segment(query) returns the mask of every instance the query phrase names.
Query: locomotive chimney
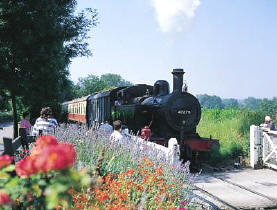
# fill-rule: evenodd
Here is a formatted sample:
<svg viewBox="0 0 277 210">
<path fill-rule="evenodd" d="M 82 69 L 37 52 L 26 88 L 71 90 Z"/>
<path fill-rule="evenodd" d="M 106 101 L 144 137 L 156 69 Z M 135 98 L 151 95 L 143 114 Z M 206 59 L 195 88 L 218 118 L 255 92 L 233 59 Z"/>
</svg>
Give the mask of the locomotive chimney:
<svg viewBox="0 0 277 210">
<path fill-rule="evenodd" d="M 184 69 L 173 69 L 173 73 L 172 71 L 173 77 L 173 92 L 180 92 L 180 93 L 182 92 L 183 80 L 183 74 L 186 73 L 182 70 Z"/>
</svg>

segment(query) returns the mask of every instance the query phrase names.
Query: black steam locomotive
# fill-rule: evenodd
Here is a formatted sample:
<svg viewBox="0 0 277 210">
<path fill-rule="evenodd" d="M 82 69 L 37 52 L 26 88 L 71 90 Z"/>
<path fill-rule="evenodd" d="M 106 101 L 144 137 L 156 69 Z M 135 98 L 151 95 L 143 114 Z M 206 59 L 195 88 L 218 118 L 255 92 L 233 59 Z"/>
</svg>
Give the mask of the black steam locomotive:
<svg viewBox="0 0 277 210">
<path fill-rule="evenodd" d="M 92 126 L 96 123 L 101 123 L 107 121 L 111 123 L 115 120 L 119 119 L 134 133 L 140 133 L 141 129 L 148 125 L 151 130 L 151 137 L 149 140 L 160 144 L 167 145 L 169 138 L 176 138 L 180 146 L 181 154 L 182 158 L 187 159 L 191 159 L 193 153 L 207 151 L 219 148 L 218 140 L 207 138 L 202 138 L 197 134 L 196 129 L 201 117 L 201 109 L 200 104 L 196 97 L 187 92 L 186 88 L 183 89 L 183 69 L 174 69 L 172 73 L 173 75 L 173 92 L 169 93 L 169 83 L 164 80 L 159 80 L 155 82 L 154 86 L 143 84 L 125 87 L 116 88 L 105 92 L 92 94 L 81 101 L 82 105 L 86 99 L 86 112 L 85 116 L 88 126 Z M 78 119 L 78 107 L 77 112 L 73 109 L 75 113 L 75 119 Z M 68 110 L 70 116 L 74 119 L 70 107 Z M 69 107 L 72 102 L 68 102 L 63 105 Z M 75 104 L 77 106 L 76 101 L 74 99 Z"/>
</svg>

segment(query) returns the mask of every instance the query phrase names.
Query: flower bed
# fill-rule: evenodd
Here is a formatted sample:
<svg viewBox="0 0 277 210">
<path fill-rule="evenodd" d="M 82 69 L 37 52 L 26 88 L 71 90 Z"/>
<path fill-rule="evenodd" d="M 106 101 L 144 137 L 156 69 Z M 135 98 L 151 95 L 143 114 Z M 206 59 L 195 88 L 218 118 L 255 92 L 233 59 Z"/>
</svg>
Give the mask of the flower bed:
<svg viewBox="0 0 277 210">
<path fill-rule="evenodd" d="M 176 165 L 172 165 L 167 162 L 165 157 L 158 153 L 154 150 L 132 140 L 127 138 L 123 141 L 112 145 L 107 135 L 108 134 L 89 131 L 84 127 L 78 127 L 74 124 L 67 127 L 60 127 L 57 131 L 57 138 L 59 142 L 53 137 L 40 137 L 37 141 L 29 156 L 19 161 L 16 165 L 12 165 L 13 158 L 8 156 L 0 156 L 0 171 L 1 177 L 6 177 L 5 181 L 0 183 L 0 204 L 2 208 L 10 209 L 11 207 L 29 209 L 73 209 L 77 208 L 82 209 L 183 209 L 196 207 L 190 201 L 190 175 L 188 171 L 188 165 L 183 165 L 180 163 Z M 18 176 L 11 178 L 10 173 L 15 170 Z"/>
<path fill-rule="evenodd" d="M 85 166 L 89 169 L 90 173 L 94 175 L 95 179 L 100 180 L 96 188 L 84 192 L 75 196 L 75 206 L 87 208 L 92 206 L 102 209 L 118 209 L 119 207 L 125 209 L 135 209 L 139 208 L 144 209 L 183 209 L 194 205 L 189 202 L 191 199 L 191 181 L 188 164 L 181 164 L 181 162 L 175 165 L 171 165 L 167 160 L 166 156 L 151 148 L 147 147 L 142 143 L 136 142 L 126 137 L 123 141 L 113 144 L 109 141 L 109 134 L 96 132 L 88 132 L 85 127 L 77 128 L 74 124 L 66 128 L 61 127 L 57 132 L 58 139 L 65 141 L 69 141 L 74 144 L 78 154 L 77 163 L 79 167 Z M 81 201 L 83 198 L 85 202 Z"/>
<path fill-rule="evenodd" d="M 116 209 L 184 209 L 191 203 L 187 199 L 187 190 L 181 182 L 177 182 L 175 179 L 169 180 L 165 179 L 164 169 L 160 167 L 155 168 L 153 162 L 147 158 L 144 158 L 139 165 L 139 170 L 135 170 L 131 169 L 118 174 L 110 173 L 107 176 L 98 178 L 98 182 L 93 189 L 90 189 L 82 193 L 73 193 L 74 206 L 83 209 L 105 209 L 109 210 Z"/>
</svg>

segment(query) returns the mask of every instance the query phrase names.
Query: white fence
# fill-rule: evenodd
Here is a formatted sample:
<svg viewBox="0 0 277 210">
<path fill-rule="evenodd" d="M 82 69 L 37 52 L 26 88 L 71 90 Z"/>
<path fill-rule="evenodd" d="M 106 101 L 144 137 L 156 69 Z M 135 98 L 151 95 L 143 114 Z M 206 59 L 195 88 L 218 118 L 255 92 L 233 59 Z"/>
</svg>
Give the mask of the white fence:
<svg viewBox="0 0 277 210">
<path fill-rule="evenodd" d="M 277 171 L 277 131 L 272 131 L 268 129 L 257 126 L 252 125 L 250 128 L 250 161 L 251 167 L 256 168 L 260 168 L 264 166 L 265 166 L 276 169 Z"/>
<path fill-rule="evenodd" d="M 179 163 L 180 159 L 180 148 L 179 146 L 176 138 L 171 138 L 168 143 L 168 147 L 163 146 L 152 142 L 147 141 L 136 136 L 132 136 L 130 135 L 131 138 L 136 141 L 143 146 L 145 146 L 150 148 L 153 150 L 157 151 L 157 152 L 165 155 L 167 159 L 171 164 L 175 164 Z"/>
</svg>

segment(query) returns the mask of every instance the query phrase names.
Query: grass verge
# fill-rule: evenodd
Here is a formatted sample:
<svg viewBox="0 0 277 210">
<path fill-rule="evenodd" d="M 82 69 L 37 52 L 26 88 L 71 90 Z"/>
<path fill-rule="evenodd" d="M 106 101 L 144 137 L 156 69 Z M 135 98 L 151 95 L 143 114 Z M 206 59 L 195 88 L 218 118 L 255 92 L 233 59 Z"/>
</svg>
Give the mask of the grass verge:
<svg viewBox="0 0 277 210">
<path fill-rule="evenodd" d="M 241 155 L 245 157 L 249 157 L 249 147 L 250 143 L 249 138 L 249 132 L 251 124 L 259 125 L 263 120 L 265 114 L 260 111 L 254 111 L 234 109 L 220 109 L 217 108 L 213 109 L 202 109 L 202 115 L 201 120 L 198 126 L 197 131 L 201 137 L 209 137 L 210 135 L 214 138 L 220 140 L 220 148 L 219 152 L 215 152 L 210 155 L 210 160 L 209 162 L 213 164 L 222 162 L 229 159 L 233 159 Z"/>
</svg>

